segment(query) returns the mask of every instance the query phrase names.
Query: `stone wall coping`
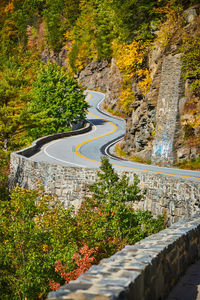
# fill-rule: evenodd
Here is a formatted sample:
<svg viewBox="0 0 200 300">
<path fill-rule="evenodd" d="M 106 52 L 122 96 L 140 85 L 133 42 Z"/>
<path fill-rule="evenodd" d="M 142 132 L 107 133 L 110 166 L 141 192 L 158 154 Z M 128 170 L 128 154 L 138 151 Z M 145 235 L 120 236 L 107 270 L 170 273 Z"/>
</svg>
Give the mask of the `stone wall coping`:
<svg viewBox="0 0 200 300">
<path fill-rule="evenodd" d="M 159 300 L 165 299 L 178 280 L 184 273 L 188 267 L 200 258 L 200 214 L 196 214 L 188 219 L 183 219 L 172 225 L 168 228 L 146 238 L 131 246 L 129 245 L 109 258 L 101 261 L 98 265 L 94 265 L 85 273 L 76 280 L 69 283 L 63 286 L 58 290 L 54 292 L 50 292 L 47 299 L 51 300 L 60 299 L 68 299 L 85 300 L 93 299 L 97 300 L 104 299 L 117 299 L 146 300 L 150 299 Z"/>
<path fill-rule="evenodd" d="M 79 129 L 65 132 L 58 133 L 42 137 L 34 141 L 33 141 L 32 145 L 28 147 L 23 149 L 16 152 L 11 153 L 11 155 L 13 154 L 17 155 L 16 154 L 24 156 L 28 158 L 30 157 L 40 150 L 41 147 L 45 144 L 54 140 L 60 139 L 66 137 L 77 135 L 88 132 L 89 131 L 92 129 L 92 124 L 88 122 L 86 122 L 84 127 Z"/>
</svg>

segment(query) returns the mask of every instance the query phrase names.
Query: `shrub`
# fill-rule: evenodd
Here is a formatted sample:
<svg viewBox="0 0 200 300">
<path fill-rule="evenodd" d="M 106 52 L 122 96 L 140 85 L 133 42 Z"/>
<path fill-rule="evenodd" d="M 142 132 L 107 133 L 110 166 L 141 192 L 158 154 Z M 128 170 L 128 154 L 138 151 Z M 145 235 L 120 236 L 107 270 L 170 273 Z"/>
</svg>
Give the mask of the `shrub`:
<svg viewBox="0 0 200 300">
<path fill-rule="evenodd" d="M 84 200 L 78 212 L 75 216 L 72 208 L 66 209 L 57 199 L 45 194 L 43 190 L 31 191 L 17 187 L 10 193 L 10 199 L 0 201 L 0 287 L 2 299 L 44 299 L 49 289 L 57 290 L 60 285 L 75 279 L 89 268 L 92 263 L 98 263 L 100 259 L 110 256 L 128 244 L 132 244 L 149 235 L 157 232 L 165 227 L 163 217 L 153 218 L 151 212 L 135 211 L 133 207 L 133 202 L 142 200 L 143 194 L 138 185 L 138 179 L 135 175 L 134 181 L 131 185 L 126 175 L 120 176 L 114 171 L 107 158 L 103 158 L 97 181 L 89 187 L 91 195 Z"/>
</svg>

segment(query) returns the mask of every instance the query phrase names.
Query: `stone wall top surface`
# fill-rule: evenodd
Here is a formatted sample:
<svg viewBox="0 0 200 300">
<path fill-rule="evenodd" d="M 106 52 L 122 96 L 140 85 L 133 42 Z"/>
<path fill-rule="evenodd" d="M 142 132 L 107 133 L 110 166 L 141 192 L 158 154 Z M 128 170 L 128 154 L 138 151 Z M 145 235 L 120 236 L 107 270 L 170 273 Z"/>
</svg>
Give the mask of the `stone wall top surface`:
<svg viewBox="0 0 200 300">
<path fill-rule="evenodd" d="M 31 146 L 28 147 L 23 149 L 16 152 L 14 152 L 18 154 L 27 157 L 29 157 L 35 154 L 43 145 L 52 141 L 55 140 L 62 138 L 76 135 L 80 134 L 85 133 L 91 130 L 92 126 L 91 123 L 89 123 L 87 122 L 84 127 L 80 128 L 80 129 L 64 132 L 54 134 L 42 137 L 34 141 Z"/>
<path fill-rule="evenodd" d="M 160 299 L 165 299 L 168 294 L 177 281 L 191 264 L 198 260 L 200 256 L 200 215 L 198 214 L 186 220 L 182 220 L 174 224 L 170 227 L 158 233 L 144 239 L 132 246 L 127 246 L 123 249 L 107 259 L 102 260 L 99 265 L 93 265 L 85 274 L 81 275 L 78 279 L 67 284 L 62 287 L 57 291 L 49 293 L 48 298 L 52 300 L 57 299 L 112 299 L 129 299 L 136 300 L 151 299 L 155 300 Z"/>
</svg>

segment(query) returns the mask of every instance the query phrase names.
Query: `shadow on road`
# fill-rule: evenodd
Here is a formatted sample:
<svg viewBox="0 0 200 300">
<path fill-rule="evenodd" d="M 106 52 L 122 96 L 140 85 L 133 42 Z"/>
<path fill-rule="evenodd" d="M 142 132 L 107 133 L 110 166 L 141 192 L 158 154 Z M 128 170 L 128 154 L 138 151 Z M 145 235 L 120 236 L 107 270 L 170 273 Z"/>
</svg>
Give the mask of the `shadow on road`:
<svg viewBox="0 0 200 300">
<path fill-rule="evenodd" d="M 107 123 L 107 122 L 101 119 L 87 119 L 88 121 L 97 126 L 102 125 L 106 123 Z"/>
</svg>

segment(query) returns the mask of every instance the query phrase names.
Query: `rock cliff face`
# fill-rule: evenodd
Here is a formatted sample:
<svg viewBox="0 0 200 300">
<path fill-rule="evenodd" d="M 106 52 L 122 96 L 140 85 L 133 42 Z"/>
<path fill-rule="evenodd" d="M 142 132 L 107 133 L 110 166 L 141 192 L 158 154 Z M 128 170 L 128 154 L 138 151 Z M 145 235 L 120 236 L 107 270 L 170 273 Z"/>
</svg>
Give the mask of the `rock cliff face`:
<svg viewBox="0 0 200 300">
<path fill-rule="evenodd" d="M 120 92 L 121 91 L 122 75 L 117 67 L 115 59 L 113 58 L 111 61 L 110 67 L 108 75 L 108 78 L 106 86 L 106 94 L 105 103 L 107 107 L 111 109 L 115 109 L 116 108 L 116 104 L 119 98 Z"/>
<path fill-rule="evenodd" d="M 148 64 L 151 71 L 152 85 L 150 90 L 148 94 L 144 96 L 141 91 L 138 87 L 136 83 L 133 86 L 133 91 L 135 95 L 136 100 L 133 104 L 134 109 L 130 117 L 127 118 L 127 122 L 126 133 L 124 140 L 121 146 L 126 153 L 131 156 L 137 156 L 144 160 L 150 160 L 152 152 L 152 145 L 155 133 L 156 123 L 156 110 L 160 84 L 161 78 L 161 71 L 163 58 L 162 51 L 159 47 L 155 47 L 150 53 L 148 59 Z"/>
<path fill-rule="evenodd" d="M 192 107 L 196 106 L 196 110 L 200 109 L 199 99 L 194 100 L 194 98 L 190 91 L 190 82 L 182 80 L 181 71 L 181 54 L 177 54 L 177 50 L 180 42 L 178 35 L 166 48 L 160 48 L 158 44 L 155 44 L 150 53 L 148 59 L 148 67 L 151 72 L 152 85 L 149 93 L 144 96 L 138 86 L 136 81 L 132 83 L 133 92 L 135 96 L 135 100 L 132 105 L 134 109 L 130 116 L 126 118 L 127 121 L 126 132 L 124 140 L 121 144 L 122 149 L 130 156 L 138 156 L 144 160 L 151 160 L 155 163 L 165 165 L 171 165 L 176 162 L 179 162 L 185 159 L 194 159 L 198 157 L 200 152 L 200 143 L 192 143 L 185 140 L 185 136 L 187 121 L 192 118 L 191 98 L 193 97 L 193 102 Z M 97 61 L 90 64 L 79 74 L 79 83 L 88 88 L 96 88 L 106 93 L 106 106 L 111 109 L 116 109 L 116 103 L 119 98 L 122 81 L 123 77 L 118 68 L 114 58 L 110 64 L 106 61 Z M 186 29 L 192 32 L 197 15 L 196 10 L 192 8 L 185 12 Z M 199 127 L 189 134 L 198 137 L 200 136 Z"/>
<path fill-rule="evenodd" d="M 93 61 L 84 68 L 80 73 L 78 77 L 78 82 L 83 86 L 89 89 L 98 89 L 102 91 L 102 92 L 106 92 L 107 87 L 106 89 L 108 78 L 108 74 L 110 69 L 109 64 L 107 60 L 102 60 L 104 61 Z"/>
<path fill-rule="evenodd" d="M 64 48 L 59 52 L 55 52 L 52 50 L 44 50 L 41 54 L 41 58 L 44 63 L 47 63 L 49 61 L 55 63 L 55 62 L 61 66 L 64 66 L 67 70 L 68 68 L 67 61 L 67 57 L 68 51 Z"/>
<path fill-rule="evenodd" d="M 78 82 L 84 87 L 85 87 L 89 89 L 96 89 L 100 90 L 106 94 L 105 102 L 108 108 L 112 109 L 114 108 L 119 97 L 120 91 L 121 86 L 122 76 L 117 66 L 116 65 L 115 59 L 112 59 L 110 64 L 107 60 L 101 61 L 94 61 L 87 65 L 86 68 L 81 71 L 78 78 Z"/>
</svg>

